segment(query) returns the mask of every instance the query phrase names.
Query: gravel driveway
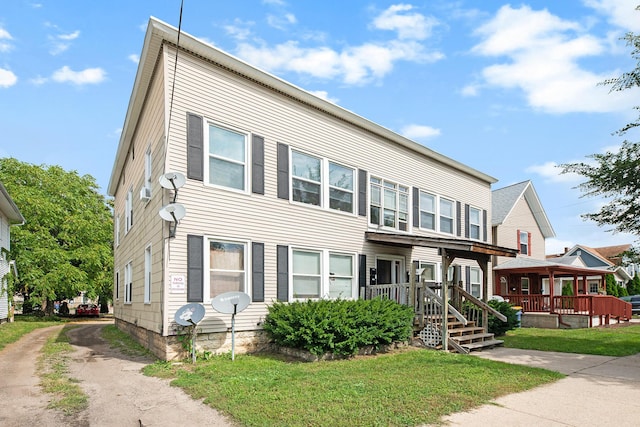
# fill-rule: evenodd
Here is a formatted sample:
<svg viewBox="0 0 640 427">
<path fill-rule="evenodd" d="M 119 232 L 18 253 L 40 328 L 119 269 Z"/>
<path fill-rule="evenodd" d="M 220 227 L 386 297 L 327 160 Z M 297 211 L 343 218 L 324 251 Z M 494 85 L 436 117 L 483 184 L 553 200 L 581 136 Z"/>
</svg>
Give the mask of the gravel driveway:
<svg viewBox="0 0 640 427">
<path fill-rule="evenodd" d="M 153 360 L 143 357 L 129 356 L 109 347 L 101 338 L 101 329 L 112 322 L 87 321 L 67 332 L 74 350 L 69 363 L 69 376 L 77 379 L 90 400 L 88 409 L 74 416 L 66 416 L 57 411 L 47 409 L 49 396 L 41 391 L 35 368 L 40 351 L 48 336 L 63 327 L 62 325 L 36 330 L 0 351 L 0 400 L 2 407 L 0 422 L 1 426 L 105 426 L 164 426 L 171 427 L 188 425 L 201 426 L 232 426 L 233 423 L 211 408 L 191 398 L 179 389 L 169 385 L 168 381 L 141 375 L 141 369 Z"/>
</svg>

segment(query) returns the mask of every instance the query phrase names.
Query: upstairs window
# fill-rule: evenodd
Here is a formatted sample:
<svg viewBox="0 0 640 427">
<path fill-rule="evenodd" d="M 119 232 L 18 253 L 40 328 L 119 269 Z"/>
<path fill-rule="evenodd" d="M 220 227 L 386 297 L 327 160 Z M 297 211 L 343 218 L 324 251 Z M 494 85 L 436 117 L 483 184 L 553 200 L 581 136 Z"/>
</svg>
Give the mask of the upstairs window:
<svg viewBox="0 0 640 427">
<path fill-rule="evenodd" d="M 420 191 L 420 199 L 419 203 L 420 209 L 420 227 L 424 229 L 432 230 L 436 231 L 436 196 L 431 194 Z"/>
<path fill-rule="evenodd" d="M 239 132 L 234 131 L 210 124 L 208 128 L 209 147 L 208 158 L 208 165 L 209 183 L 215 185 L 243 191 L 246 189 L 247 157 L 247 135 Z"/>
<path fill-rule="evenodd" d="M 124 272 L 125 289 L 124 290 L 124 304 L 131 304 L 132 300 L 132 278 L 133 274 L 132 267 L 132 263 L 130 262 L 125 265 Z"/>
<path fill-rule="evenodd" d="M 318 206 L 322 206 L 322 176 L 321 159 L 292 150 L 292 197 L 293 201 L 310 204 Z"/>
<path fill-rule="evenodd" d="M 453 201 L 447 199 L 441 198 L 439 206 L 440 207 L 439 226 L 439 231 L 445 233 L 450 234 L 454 234 L 455 230 L 454 226 L 455 220 L 455 205 Z"/>
<path fill-rule="evenodd" d="M 531 255 L 531 234 L 526 231 L 518 230 L 517 234 L 518 240 L 518 246 L 522 255 Z"/>
<path fill-rule="evenodd" d="M 132 228 L 133 224 L 133 190 L 134 189 L 130 188 L 127 193 L 125 203 L 125 235 Z"/>
<path fill-rule="evenodd" d="M 145 167 L 145 175 L 144 188 L 148 190 L 148 196 L 150 197 L 152 185 L 152 166 L 151 147 L 149 147 L 145 154 L 145 159 L 144 163 Z"/>
<path fill-rule="evenodd" d="M 481 236 L 481 210 L 471 207 L 469 209 L 469 238 L 477 240 L 480 240 Z"/>
<path fill-rule="evenodd" d="M 353 213 L 354 205 L 354 170 L 350 168 L 329 161 L 329 208 L 345 212 Z"/>
<path fill-rule="evenodd" d="M 408 231 L 408 225 L 409 188 L 398 184 L 375 177 L 371 177 L 370 182 L 370 191 L 371 195 L 370 210 L 370 223 L 374 225 L 387 227 L 403 231 Z"/>
</svg>

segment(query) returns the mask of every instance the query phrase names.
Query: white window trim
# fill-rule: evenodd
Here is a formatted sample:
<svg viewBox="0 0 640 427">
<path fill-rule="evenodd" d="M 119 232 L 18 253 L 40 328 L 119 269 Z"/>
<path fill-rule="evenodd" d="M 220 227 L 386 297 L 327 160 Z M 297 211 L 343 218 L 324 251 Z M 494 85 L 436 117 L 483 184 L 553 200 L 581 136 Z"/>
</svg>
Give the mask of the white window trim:
<svg viewBox="0 0 640 427">
<path fill-rule="evenodd" d="M 117 248 L 120 244 L 120 215 L 116 215 L 114 222 L 115 233 L 114 231 L 115 236 L 114 237 L 115 245 Z"/>
<path fill-rule="evenodd" d="M 132 304 L 132 300 L 133 292 L 132 294 L 133 282 L 133 276 L 132 261 L 130 261 L 125 265 L 124 270 L 124 304 Z"/>
<path fill-rule="evenodd" d="M 520 250 L 521 255 L 531 256 L 530 249 L 529 234 L 528 232 L 523 230 L 518 230 L 519 234 L 518 239 L 520 243 L 520 247 L 517 249 Z M 521 249 L 523 245 L 526 246 L 527 251 L 523 253 Z M 523 242 L 522 238 L 523 234 L 526 237 L 524 243 Z"/>
<path fill-rule="evenodd" d="M 420 204 L 420 194 L 425 194 L 434 197 L 434 212 L 431 212 L 435 215 L 434 222 L 434 229 L 422 227 L 421 216 L 418 219 L 419 229 L 448 236 L 455 236 L 457 232 L 457 222 L 456 201 L 448 197 L 433 193 L 428 191 L 420 190 L 417 203 L 418 203 L 419 207 L 418 211 L 420 215 L 423 210 Z M 441 210 L 441 201 L 445 200 L 452 203 L 452 210 L 453 216 L 451 217 L 452 221 L 452 232 L 450 233 L 441 231 L 441 220 L 443 216 Z M 429 211 L 423 211 L 430 213 Z"/>
<path fill-rule="evenodd" d="M 210 263 L 210 242 L 215 242 L 243 244 L 245 248 L 244 266 L 245 278 L 245 288 L 244 292 L 250 295 L 252 286 L 251 282 L 252 276 L 251 265 L 252 267 L 251 252 L 251 242 L 252 241 L 225 237 L 205 236 L 204 241 L 205 242 L 203 250 L 204 250 L 203 258 L 204 278 L 203 301 L 209 301 L 213 298 L 210 295 L 211 276 L 210 272 L 211 268 Z"/>
<path fill-rule="evenodd" d="M 467 220 L 469 224 L 469 238 L 473 240 L 481 241 L 483 234 L 482 213 L 482 209 L 473 206 L 469 206 L 469 217 Z M 478 212 L 478 223 L 476 224 L 471 222 L 471 216 L 472 218 L 471 211 L 474 210 Z M 478 238 L 472 237 L 471 229 L 474 225 L 478 227 Z"/>
<path fill-rule="evenodd" d="M 151 304 L 151 287 L 152 283 L 151 279 L 152 271 L 152 250 L 151 243 L 145 247 L 144 258 L 144 273 L 145 271 L 144 280 L 144 304 Z"/>
<path fill-rule="evenodd" d="M 120 281 L 121 283 L 120 270 L 116 269 L 114 273 L 114 289 L 115 291 L 114 300 L 119 301 L 120 299 Z"/>
<path fill-rule="evenodd" d="M 343 255 L 352 257 L 352 290 L 351 295 L 346 295 L 339 297 L 342 299 L 358 299 L 358 271 L 357 266 L 358 258 L 356 253 L 346 251 L 322 249 L 308 247 L 296 246 L 294 247 L 289 247 L 289 268 L 288 277 L 290 301 L 304 301 L 308 299 L 314 300 L 323 299 L 329 299 L 330 279 L 331 279 L 330 270 L 330 255 Z M 320 254 L 321 269 L 320 273 L 321 281 L 321 286 L 319 298 L 296 298 L 294 294 L 293 283 L 293 251 L 315 252 Z"/>
<path fill-rule="evenodd" d="M 357 177 L 357 168 L 340 162 L 299 149 L 290 147 L 288 155 L 290 168 L 289 177 L 289 201 L 294 204 L 319 209 L 321 209 L 340 214 L 355 216 L 357 207 L 358 182 Z M 293 181 L 294 177 L 293 172 L 293 151 L 303 155 L 319 159 L 321 163 L 320 192 L 320 206 L 293 200 Z M 331 187 L 329 180 L 329 169 L 330 163 L 352 170 L 352 208 L 351 212 L 334 209 L 330 208 L 330 189 L 335 188 L 346 192 L 350 191 L 337 187 Z M 304 181 L 313 182 L 303 178 L 296 178 Z"/>
<path fill-rule="evenodd" d="M 482 298 L 482 270 L 478 267 L 470 267 L 470 278 L 469 289 L 471 294 L 473 295 L 473 288 L 474 285 L 478 286 L 479 290 L 479 291 L 478 295 L 474 295 L 474 296 L 478 298 Z M 477 274 L 478 281 L 476 282 L 473 281 L 473 274 L 474 270 Z"/>
<path fill-rule="evenodd" d="M 397 181 L 387 179 L 375 174 L 369 174 L 367 181 L 367 193 L 368 197 L 367 210 L 368 226 L 377 229 L 391 230 L 402 233 L 410 233 L 412 230 L 412 194 L 410 186 L 402 184 Z M 384 198 L 385 182 L 391 184 L 395 185 L 395 189 L 398 196 L 397 203 L 397 207 L 395 210 L 397 215 L 395 227 L 384 226 Z M 381 189 L 380 220 L 380 224 L 372 223 L 371 214 L 372 198 L 371 196 L 372 178 L 382 181 L 379 185 Z M 400 229 L 400 187 L 406 188 L 408 190 L 402 193 L 407 194 L 407 218 L 406 222 L 407 226 L 405 231 Z"/>
<path fill-rule="evenodd" d="M 133 226 L 133 187 L 130 187 L 127 193 L 125 203 L 125 235 L 130 231 Z"/>
<path fill-rule="evenodd" d="M 521 277 L 521 292 L 524 296 L 525 292 L 525 286 L 526 288 L 526 295 L 529 295 L 530 293 L 530 281 L 528 277 Z M 525 285 L 526 283 L 526 287 Z"/>
<path fill-rule="evenodd" d="M 204 166 L 204 172 L 203 181 L 205 185 L 216 188 L 243 194 L 250 194 L 249 181 L 250 180 L 251 154 L 251 133 L 233 126 L 210 120 L 204 120 L 203 144 Z M 209 150 L 209 134 L 210 126 L 214 126 L 228 131 L 244 135 L 245 139 L 244 178 L 243 185 L 244 189 L 239 189 L 216 184 L 210 182 L 210 173 L 209 160 L 211 157 Z M 236 160 L 220 157 L 214 157 L 236 164 L 241 164 Z"/>
<path fill-rule="evenodd" d="M 152 160 L 151 145 L 149 145 L 145 153 L 145 176 L 144 187 L 150 190 L 151 190 L 152 186 Z"/>
<path fill-rule="evenodd" d="M 432 265 L 434 266 L 435 270 L 434 278 L 433 280 L 429 280 L 430 283 L 441 283 L 441 278 L 442 274 L 441 269 L 441 263 L 439 262 L 429 261 L 423 260 L 419 260 L 418 263 L 419 268 L 421 268 L 420 266 L 425 264 Z M 422 280 L 424 281 L 424 277 Z"/>
</svg>

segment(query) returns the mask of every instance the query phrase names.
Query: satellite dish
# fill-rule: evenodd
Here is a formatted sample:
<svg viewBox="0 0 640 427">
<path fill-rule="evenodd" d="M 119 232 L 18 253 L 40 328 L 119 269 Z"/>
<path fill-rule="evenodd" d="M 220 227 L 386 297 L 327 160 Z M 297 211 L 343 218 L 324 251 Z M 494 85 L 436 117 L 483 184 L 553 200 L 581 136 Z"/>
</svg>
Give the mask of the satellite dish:
<svg viewBox="0 0 640 427">
<path fill-rule="evenodd" d="M 232 360 L 235 360 L 235 316 L 237 312 L 240 312 L 247 308 L 251 301 L 251 297 L 243 292 L 233 291 L 221 294 L 211 299 L 211 305 L 217 312 L 228 314 L 232 314 L 231 322 L 232 324 Z"/>
<path fill-rule="evenodd" d="M 175 203 L 171 203 L 166 205 L 160 209 L 159 214 L 164 221 L 177 222 L 183 218 L 184 218 L 186 212 L 184 206 L 181 204 Z"/>
<path fill-rule="evenodd" d="M 184 185 L 186 181 L 185 177 L 182 173 L 178 172 L 167 172 L 159 177 L 159 183 L 163 188 L 176 190 Z"/>
<path fill-rule="evenodd" d="M 200 322 L 203 318 L 205 314 L 205 308 L 201 304 L 195 303 L 191 303 L 183 306 L 175 312 L 174 318 L 176 322 L 180 325 L 185 326 L 190 326 L 195 325 Z"/>
<path fill-rule="evenodd" d="M 212 307 L 218 312 L 226 314 L 235 314 L 242 311 L 247 308 L 251 301 L 251 297 L 247 294 L 243 292 L 236 292 L 227 292 L 214 297 L 211 301 Z"/>
</svg>

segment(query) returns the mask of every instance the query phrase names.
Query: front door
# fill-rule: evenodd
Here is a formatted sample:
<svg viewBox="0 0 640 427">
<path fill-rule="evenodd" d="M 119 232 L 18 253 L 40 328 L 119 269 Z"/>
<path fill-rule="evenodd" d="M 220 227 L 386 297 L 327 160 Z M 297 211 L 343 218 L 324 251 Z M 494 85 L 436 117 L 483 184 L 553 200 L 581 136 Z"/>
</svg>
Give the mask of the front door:
<svg viewBox="0 0 640 427">
<path fill-rule="evenodd" d="M 382 255 L 377 257 L 376 263 L 377 275 L 377 284 L 397 284 L 406 282 L 406 274 L 404 266 L 404 258 L 396 256 L 386 256 Z"/>
</svg>

